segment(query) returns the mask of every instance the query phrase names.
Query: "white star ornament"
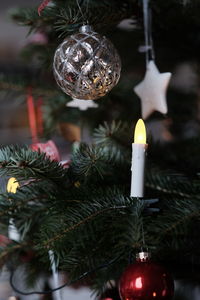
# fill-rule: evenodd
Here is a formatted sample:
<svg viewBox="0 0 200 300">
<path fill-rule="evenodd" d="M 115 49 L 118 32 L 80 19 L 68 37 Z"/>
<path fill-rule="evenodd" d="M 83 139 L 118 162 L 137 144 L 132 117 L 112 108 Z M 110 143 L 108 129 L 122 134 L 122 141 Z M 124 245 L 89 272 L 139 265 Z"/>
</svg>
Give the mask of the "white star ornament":
<svg viewBox="0 0 200 300">
<path fill-rule="evenodd" d="M 83 111 L 88 109 L 89 108 L 94 108 L 98 107 L 98 104 L 95 103 L 91 100 L 85 100 L 77 99 L 73 99 L 73 100 L 69 102 L 66 104 L 68 108 L 69 107 L 73 107 L 80 108 L 78 109 Z"/>
<path fill-rule="evenodd" d="M 168 109 L 167 108 L 166 95 L 166 91 L 172 74 L 168 72 L 169 73 L 160 73 L 157 68 L 154 62 L 155 61 L 149 61 L 146 72 L 145 76 L 142 82 L 137 85 L 134 89 L 135 93 L 139 96 L 141 100 L 142 110 L 142 118 L 145 119 L 149 117 L 154 111 L 158 111 L 164 114 L 166 114 Z"/>
</svg>

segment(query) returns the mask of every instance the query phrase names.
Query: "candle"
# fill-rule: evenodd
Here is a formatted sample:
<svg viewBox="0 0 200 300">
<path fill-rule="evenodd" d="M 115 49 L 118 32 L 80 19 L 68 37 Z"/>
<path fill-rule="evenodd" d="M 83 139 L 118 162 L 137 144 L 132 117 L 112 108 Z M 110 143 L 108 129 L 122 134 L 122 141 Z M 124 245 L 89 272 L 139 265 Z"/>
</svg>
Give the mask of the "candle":
<svg viewBox="0 0 200 300">
<path fill-rule="evenodd" d="M 50 262 L 51 262 L 51 266 L 53 281 L 54 284 L 53 288 L 57 288 L 59 285 L 59 279 L 58 266 L 58 262 L 56 262 L 54 252 L 51 250 L 48 251 Z M 60 290 L 56 290 L 58 291 L 55 291 L 55 300 L 61 300 L 61 295 Z"/>
<path fill-rule="evenodd" d="M 14 223 L 14 219 L 12 217 L 9 221 L 8 231 L 8 235 L 9 239 L 13 240 L 18 242 L 20 239 L 20 235 Z M 19 187 L 19 183 L 17 181 L 14 177 L 12 177 L 8 180 L 7 187 L 7 192 L 16 194 L 15 193 L 17 192 L 17 188 Z"/>
<path fill-rule="evenodd" d="M 143 197 L 144 193 L 144 176 L 145 158 L 145 154 L 147 146 L 146 141 L 146 131 L 144 123 L 142 119 L 139 119 L 136 125 L 135 130 L 134 139 L 134 143 L 132 143 L 132 162 L 131 169 L 132 173 L 131 182 L 131 191 L 130 196 L 133 197 Z"/>
</svg>

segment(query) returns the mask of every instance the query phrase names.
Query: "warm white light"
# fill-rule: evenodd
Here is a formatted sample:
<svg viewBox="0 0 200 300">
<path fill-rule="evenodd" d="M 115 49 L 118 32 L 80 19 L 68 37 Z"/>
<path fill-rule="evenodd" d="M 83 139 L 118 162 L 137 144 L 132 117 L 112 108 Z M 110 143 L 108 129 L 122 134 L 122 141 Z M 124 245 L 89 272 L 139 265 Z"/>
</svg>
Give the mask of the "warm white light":
<svg viewBox="0 0 200 300">
<path fill-rule="evenodd" d="M 134 139 L 134 143 L 139 144 L 146 144 L 146 130 L 145 125 L 142 119 L 139 119 L 136 125 L 135 130 Z"/>
<path fill-rule="evenodd" d="M 17 181 L 14 177 L 12 177 L 8 180 L 7 187 L 7 192 L 14 193 L 16 193 L 18 186 L 19 188 L 19 183 Z"/>
<path fill-rule="evenodd" d="M 143 286 L 142 281 L 142 277 L 137 277 L 135 280 L 135 286 L 137 289 L 141 289 Z"/>
<path fill-rule="evenodd" d="M 156 297 L 157 295 L 157 293 L 155 292 L 153 292 L 153 297 Z"/>
</svg>

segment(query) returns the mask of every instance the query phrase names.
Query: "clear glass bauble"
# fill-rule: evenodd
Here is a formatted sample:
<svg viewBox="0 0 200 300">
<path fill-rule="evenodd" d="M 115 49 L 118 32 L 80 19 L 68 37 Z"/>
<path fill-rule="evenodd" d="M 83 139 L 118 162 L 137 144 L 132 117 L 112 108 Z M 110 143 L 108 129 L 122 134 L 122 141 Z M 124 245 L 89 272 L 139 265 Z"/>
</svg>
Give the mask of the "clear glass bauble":
<svg viewBox="0 0 200 300">
<path fill-rule="evenodd" d="M 90 25 L 84 25 L 79 30 L 79 32 L 66 38 L 58 47 L 55 53 L 53 65 L 54 75 L 57 83 L 63 91 L 74 99 L 93 100 L 100 98 L 109 92 L 117 83 L 119 81 L 121 69 L 121 61 L 118 52 L 110 41 L 105 37 L 93 31 Z"/>
</svg>

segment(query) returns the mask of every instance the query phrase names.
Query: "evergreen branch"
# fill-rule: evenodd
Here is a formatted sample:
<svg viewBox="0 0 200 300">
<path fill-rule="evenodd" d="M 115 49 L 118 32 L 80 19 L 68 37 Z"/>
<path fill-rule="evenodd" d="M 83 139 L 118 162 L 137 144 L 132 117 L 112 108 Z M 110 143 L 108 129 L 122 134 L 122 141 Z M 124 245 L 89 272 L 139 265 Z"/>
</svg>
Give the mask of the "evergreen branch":
<svg viewBox="0 0 200 300">
<path fill-rule="evenodd" d="M 165 194 L 173 194 L 178 196 L 187 198 L 191 198 L 191 196 L 195 197 L 196 199 L 200 199 L 199 193 L 200 191 L 200 180 L 194 180 L 192 181 L 184 175 L 179 173 L 180 174 L 173 172 L 175 171 L 160 171 L 160 170 L 156 168 L 152 168 L 148 170 L 146 178 L 145 186 L 151 189 L 159 191 Z"/>
<path fill-rule="evenodd" d="M 65 36 L 71 33 L 71 32 L 78 31 L 78 28 L 82 25 L 82 21 L 83 22 L 81 13 L 78 10 L 77 12 L 77 8 L 69 7 L 68 9 L 64 8 L 60 8 L 60 10 L 58 16 L 57 21 L 55 21 L 54 28 L 56 31 L 61 32 L 59 36 L 60 37 Z"/>
<path fill-rule="evenodd" d="M 8 220 L 12 214 L 12 213 L 16 211 L 16 209 L 19 209 L 24 206 L 23 205 L 27 204 L 27 202 L 36 200 L 36 198 L 29 198 L 25 200 L 23 194 L 23 200 L 19 201 L 18 196 L 19 193 L 18 193 L 13 196 L 13 194 L 9 193 L 5 195 L 0 194 L 0 217 L 2 217 L 6 216 Z M 11 204 L 11 199 L 12 201 L 12 203 Z M 10 198 L 14 198 L 12 199 Z M 7 207 L 9 208 L 6 208 Z"/>
<path fill-rule="evenodd" d="M 123 1 L 107 1 L 103 0 L 98 5 L 98 10 L 95 1 L 89 1 L 89 6 L 87 9 L 87 4 L 85 0 L 81 8 L 84 16 L 86 20 L 83 20 L 82 15 L 79 10 L 76 2 L 66 1 L 62 1 L 62 4 L 55 0 L 56 5 L 50 7 L 46 7 L 42 12 L 41 16 L 38 16 L 36 8 L 28 8 L 18 9 L 11 12 L 13 20 L 19 24 L 19 25 L 28 26 L 30 27 L 30 32 L 39 28 L 51 25 L 55 31 L 60 32 L 60 36 L 67 35 L 72 32 L 77 31 L 79 27 L 84 23 L 82 22 L 88 20 L 90 24 L 96 27 L 111 26 L 116 26 L 119 22 L 125 18 L 132 17 L 133 13 L 133 2 L 129 0 Z"/>
<path fill-rule="evenodd" d="M 114 143 L 119 144 L 123 146 L 128 146 L 127 140 L 126 139 L 128 127 L 128 125 L 119 121 L 118 122 L 112 121 L 111 125 L 106 122 L 105 121 L 103 125 L 99 125 L 99 126 L 94 132 L 94 140 L 98 146 L 99 145 L 103 146 L 106 145 L 110 145 L 110 146 Z"/>
<path fill-rule="evenodd" d="M 99 126 L 94 132 L 94 141 L 97 146 L 101 147 L 101 151 L 106 155 L 112 159 L 116 160 L 117 161 L 127 161 L 127 158 L 131 157 L 130 156 L 130 143 L 131 145 L 130 136 L 131 136 L 130 132 L 130 128 L 127 124 L 123 123 L 120 121 L 116 122 L 114 121 L 110 124 L 104 122 L 104 125 L 99 125 Z"/>
<path fill-rule="evenodd" d="M 72 32 L 77 31 L 78 29 L 83 23 L 83 16 L 85 17 L 89 24 L 94 25 L 95 28 L 102 30 L 103 27 L 112 26 L 116 26 L 119 22 L 125 18 L 132 17 L 133 13 L 133 5 L 129 1 L 125 1 L 116 3 L 113 1 L 102 1 L 98 5 L 98 10 L 95 2 L 90 2 L 89 9 L 83 5 L 81 9 L 82 9 L 83 15 L 81 13 L 78 9 L 76 3 L 75 6 L 66 7 L 63 2 L 57 15 L 57 21 L 55 21 L 54 26 L 55 30 L 61 32 L 60 36 L 65 36 Z M 82 3 L 86 5 L 86 2 Z"/>
<path fill-rule="evenodd" d="M 173 198 L 169 200 L 168 199 L 164 199 L 163 207 L 164 213 L 158 216 L 156 220 L 152 220 L 149 218 L 146 219 L 145 222 L 148 227 L 147 233 L 146 235 L 148 243 L 154 245 L 158 248 L 158 245 L 161 245 L 161 242 L 165 243 L 171 239 L 177 242 L 178 238 L 181 237 L 180 243 L 185 235 L 186 237 L 191 218 L 195 222 L 200 214 L 199 207 L 199 199 L 173 199 Z M 166 241 L 166 234 L 169 237 Z"/>
<path fill-rule="evenodd" d="M 89 225 L 94 219 L 98 224 L 98 219 L 97 217 L 101 215 L 104 219 L 106 213 L 113 211 L 119 211 L 120 214 L 124 209 L 131 210 L 137 209 L 138 204 L 140 206 L 140 210 L 144 208 L 144 204 L 134 199 L 125 198 L 123 195 L 119 195 L 115 194 L 110 195 L 106 194 L 102 199 L 97 196 L 96 200 L 92 199 L 87 201 L 78 202 L 71 203 L 71 206 L 68 206 L 63 213 L 62 218 L 60 213 L 55 213 L 55 221 L 57 217 L 57 220 L 52 225 L 50 229 L 50 223 L 48 223 L 52 221 L 52 212 L 49 216 L 45 222 L 44 220 L 43 228 L 39 231 L 43 234 L 40 237 L 42 247 L 44 248 L 52 247 L 52 243 L 67 237 L 66 233 L 67 234 L 77 229 L 83 225 L 87 224 L 87 230 L 89 229 Z M 93 232 L 99 231 L 94 224 L 91 228 L 91 240 Z M 70 235 L 67 240 L 70 242 Z M 96 233 L 94 233 L 94 238 L 95 240 Z M 60 215 L 59 219 L 58 219 L 57 215 Z M 64 231 L 62 227 L 66 227 Z M 84 230 L 84 226 L 83 228 L 80 230 Z M 79 247 L 83 247 L 80 244 Z M 60 233 L 57 232 L 60 231 Z"/>
<path fill-rule="evenodd" d="M 96 176 L 103 178 L 108 171 L 109 167 L 108 169 L 109 160 L 102 151 L 102 149 L 95 146 L 91 146 L 91 147 L 85 144 L 81 144 L 80 148 L 75 152 L 72 158 L 71 165 L 71 169 L 74 175 L 85 180 L 90 180 L 88 179 L 92 177 L 97 180 Z"/>
<path fill-rule="evenodd" d="M 13 195 L 12 203 L 9 203 L 11 204 L 6 206 L 10 206 L 6 210 L 5 207 L 5 203 L 4 205 L 0 199 L 0 217 L 2 217 L 6 216 L 7 218 L 7 219 L 13 216 L 16 217 L 16 215 L 20 210 L 24 208 L 24 206 L 28 204 L 30 202 L 32 203 L 38 201 L 38 196 L 36 199 L 35 197 L 24 199 L 24 194 L 23 196 L 23 200 L 21 201 L 17 201 L 17 194 L 15 194 L 15 198 Z M 41 208 L 41 204 L 38 208 L 38 211 L 41 213 L 48 209 L 49 208 L 42 207 L 44 208 Z M 11 194 L 9 194 L 7 200 L 11 201 Z M 35 208 L 31 204 L 32 212 L 31 214 L 33 215 L 33 209 Z M 41 202 L 44 199 L 40 199 Z M 26 208 L 28 208 L 27 205 Z M 21 217 L 22 219 L 22 216 Z"/>
<path fill-rule="evenodd" d="M 171 232 L 175 233 L 175 229 L 185 224 L 189 221 L 194 218 L 196 218 L 200 216 L 200 211 L 196 211 L 197 208 L 195 206 L 195 210 L 194 208 L 191 204 L 191 202 L 189 202 L 188 207 L 189 210 L 190 208 L 190 211 L 185 213 L 185 209 L 183 209 L 184 213 L 182 213 L 183 215 L 183 217 L 180 217 L 179 215 L 178 221 L 176 215 L 174 218 L 175 222 L 171 222 L 173 223 L 165 229 L 165 230 L 161 232 L 161 235 L 162 237 Z M 179 210 L 179 214 L 180 216 L 180 212 Z"/>
<path fill-rule="evenodd" d="M 37 179 L 43 179 L 52 181 L 56 183 L 67 183 L 67 171 L 63 169 L 61 165 L 55 161 L 51 161 L 46 155 L 45 153 L 41 153 L 33 151 L 27 147 L 22 148 L 18 146 L 8 146 L 0 149 L 0 174 L 2 175 L 15 176 L 18 180 Z"/>
<path fill-rule="evenodd" d="M 129 207 L 127 206 L 117 206 L 113 207 L 104 208 L 101 210 L 97 211 L 91 215 L 85 218 L 79 222 L 65 229 L 62 233 L 58 234 L 55 236 L 46 241 L 44 241 L 43 246 L 44 247 L 49 249 L 50 248 L 52 243 L 60 239 L 67 233 L 74 230 L 82 225 L 83 225 L 89 221 L 90 221 L 99 215 L 110 211 L 115 210 L 127 209 Z"/>
<path fill-rule="evenodd" d="M 14 92 L 25 94 L 27 90 L 27 86 L 31 84 L 29 79 L 29 82 L 24 81 L 24 80 L 25 79 L 21 78 L 12 79 L 12 81 L 10 77 L 9 79 L 4 77 L 3 79 L 1 76 L 0 81 L 0 87 L 1 91 L 5 91 Z M 47 97 L 58 96 L 62 94 L 59 90 L 53 89 L 52 90 L 48 87 L 49 88 L 45 87 L 44 88 L 36 86 L 34 85 L 33 94 L 37 96 L 41 96 Z"/>
<path fill-rule="evenodd" d="M 49 7 L 47 8 L 43 11 L 42 16 L 39 16 L 36 7 L 32 8 L 20 8 L 13 10 L 10 11 L 13 20 L 18 24 L 24 26 L 29 26 L 30 28 L 29 34 L 33 29 L 37 29 L 43 26 L 51 25 L 54 20 L 55 20 L 57 13 L 57 8 L 55 7 Z"/>
<path fill-rule="evenodd" d="M 169 226 L 166 230 L 162 232 L 162 236 L 164 236 L 168 233 L 173 231 L 174 233 L 174 230 L 182 224 L 184 224 L 191 219 L 200 216 L 200 211 L 196 212 L 192 212 L 189 214 L 185 216 L 184 216 L 178 220 L 176 220 L 178 221 L 174 223 Z"/>
</svg>

